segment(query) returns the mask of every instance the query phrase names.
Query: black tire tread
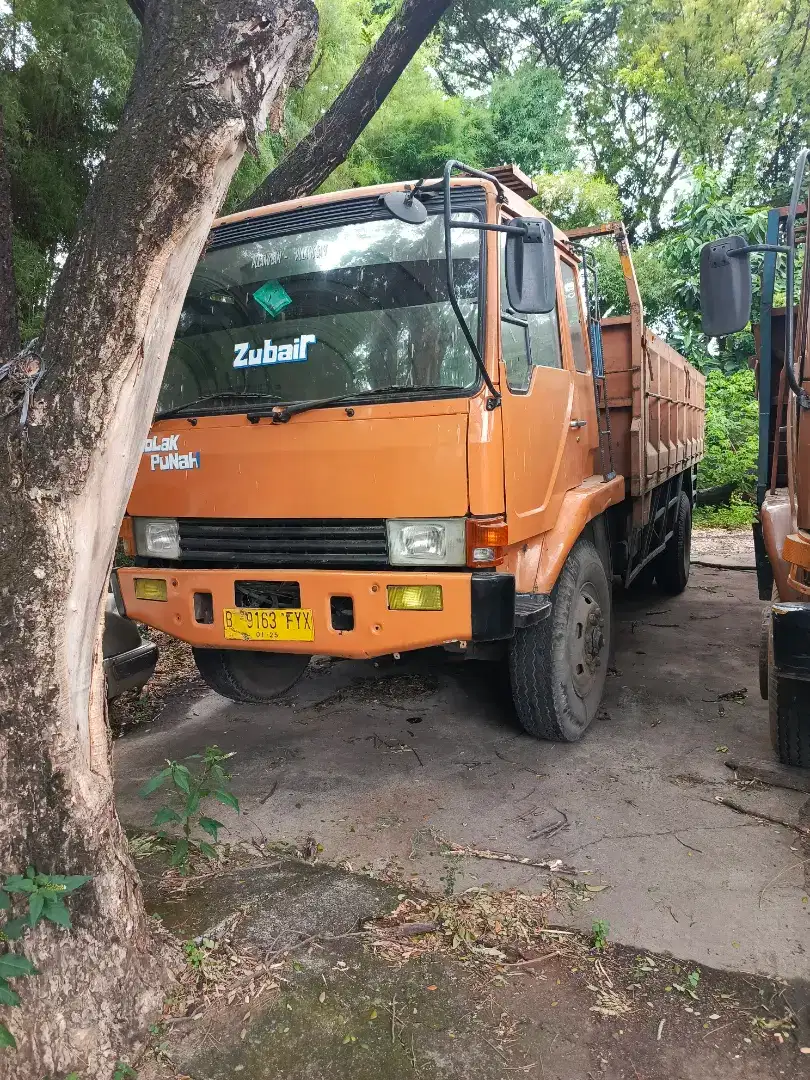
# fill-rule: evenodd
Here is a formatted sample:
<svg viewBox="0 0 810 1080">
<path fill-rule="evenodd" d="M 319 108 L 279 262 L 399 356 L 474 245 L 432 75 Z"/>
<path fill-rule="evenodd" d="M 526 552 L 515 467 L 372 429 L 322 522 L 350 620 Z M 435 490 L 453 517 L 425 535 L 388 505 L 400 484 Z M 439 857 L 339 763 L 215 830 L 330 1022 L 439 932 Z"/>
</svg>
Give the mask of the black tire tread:
<svg viewBox="0 0 810 1080">
<path fill-rule="evenodd" d="M 656 582 L 661 590 L 670 595 L 678 595 L 686 589 L 688 583 L 690 567 L 689 560 L 686 556 L 691 545 L 692 514 L 690 501 L 686 493 L 681 491 L 675 513 L 674 531 L 665 548 L 654 562 Z"/>
<path fill-rule="evenodd" d="M 771 664 L 769 672 L 768 698 L 771 728 L 775 749 L 781 763 L 791 767 L 810 768 L 810 683 L 780 675 Z"/>
<path fill-rule="evenodd" d="M 290 679 L 289 685 L 273 693 L 264 695 L 253 693 L 244 686 L 231 669 L 228 662 L 232 650 L 227 650 L 193 647 L 192 651 L 194 660 L 200 675 L 208 686 L 217 693 L 231 701 L 244 704 L 267 704 L 285 693 L 299 678 L 300 674 Z"/>
<path fill-rule="evenodd" d="M 589 540 L 581 538 L 571 551 L 552 592 L 552 614 L 544 621 L 516 631 L 511 643 L 509 657 L 510 679 L 514 706 L 522 727 L 531 735 L 549 741 L 571 742 L 582 736 L 588 725 L 572 737 L 571 728 L 575 727 L 563 686 L 554 680 L 554 658 L 557 648 L 567 640 L 568 618 L 556 617 L 560 605 L 564 605 L 567 612 L 583 561 L 596 561 L 603 571 L 610 597 L 610 583 L 597 550 Z"/>
</svg>

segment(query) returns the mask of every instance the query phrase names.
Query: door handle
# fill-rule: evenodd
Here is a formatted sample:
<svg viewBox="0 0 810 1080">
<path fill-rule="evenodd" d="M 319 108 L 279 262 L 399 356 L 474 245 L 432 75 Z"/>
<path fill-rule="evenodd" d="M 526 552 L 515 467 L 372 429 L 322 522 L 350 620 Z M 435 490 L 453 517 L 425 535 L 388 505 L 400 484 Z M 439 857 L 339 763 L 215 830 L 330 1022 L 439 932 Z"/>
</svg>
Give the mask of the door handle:
<svg viewBox="0 0 810 1080">
<path fill-rule="evenodd" d="M 587 420 L 583 419 L 575 419 L 570 421 L 570 428 L 574 429 L 578 429 L 583 427 L 587 425 Z"/>
</svg>

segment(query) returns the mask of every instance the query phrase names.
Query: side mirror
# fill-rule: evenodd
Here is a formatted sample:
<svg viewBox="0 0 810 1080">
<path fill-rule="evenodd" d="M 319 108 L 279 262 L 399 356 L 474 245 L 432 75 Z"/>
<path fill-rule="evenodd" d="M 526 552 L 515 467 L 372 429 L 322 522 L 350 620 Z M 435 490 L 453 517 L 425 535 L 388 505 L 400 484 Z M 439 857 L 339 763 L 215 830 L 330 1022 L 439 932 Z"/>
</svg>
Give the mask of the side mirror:
<svg viewBox="0 0 810 1080">
<path fill-rule="evenodd" d="M 519 234 L 508 233 L 506 247 L 506 279 L 508 302 L 513 311 L 520 314 L 546 314 L 554 309 L 556 302 L 556 285 L 554 231 L 550 221 L 545 218 L 518 218 L 509 223 L 524 230 Z"/>
<path fill-rule="evenodd" d="M 703 333 L 710 337 L 721 337 L 742 330 L 749 323 L 752 298 L 752 287 L 750 257 L 747 251 L 741 251 L 749 246 L 743 236 L 732 235 L 702 246 L 700 257 L 700 291 Z"/>
</svg>

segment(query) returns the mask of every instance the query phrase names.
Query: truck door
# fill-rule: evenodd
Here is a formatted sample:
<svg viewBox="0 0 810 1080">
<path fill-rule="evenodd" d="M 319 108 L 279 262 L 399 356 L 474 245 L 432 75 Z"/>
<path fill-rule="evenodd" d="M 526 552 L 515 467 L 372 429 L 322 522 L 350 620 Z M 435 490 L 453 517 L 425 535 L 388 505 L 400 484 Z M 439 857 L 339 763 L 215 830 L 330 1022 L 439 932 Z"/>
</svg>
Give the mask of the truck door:
<svg viewBox="0 0 810 1080">
<path fill-rule="evenodd" d="M 567 334 L 563 331 L 563 340 L 567 340 L 570 347 L 574 378 L 574 413 L 573 422 L 580 426 L 571 429 L 574 435 L 569 448 L 570 457 L 577 460 L 581 480 L 591 476 L 601 468 L 594 456 L 599 446 L 589 339 L 586 314 L 578 267 L 563 256 L 560 256 L 560 272 L 564 305 L 564 321 L 567 325 Z"/>
<path fill-rule="evenodd" d="M 581 481 L 581 461 L 571 462 L 567 451 L 570 443 L 576 448 L 576 430 L 569 427 L 575 417 L 575 379 L 569 346 L 563 348 L 558 309 L 546 315 L 519 316 L 509 309 L 505 283 L 504 264 L 505 238 L 501 234 L 500 255 L 500 282 L 501 378 L 504 439 L 504 463 L 506 506 L 510 543 L 520 542 L 547 530 L 554 523 L 563 494 Z M 561 282 L 558 276 L 558 301 L 561 294 Z"/>
</svg>

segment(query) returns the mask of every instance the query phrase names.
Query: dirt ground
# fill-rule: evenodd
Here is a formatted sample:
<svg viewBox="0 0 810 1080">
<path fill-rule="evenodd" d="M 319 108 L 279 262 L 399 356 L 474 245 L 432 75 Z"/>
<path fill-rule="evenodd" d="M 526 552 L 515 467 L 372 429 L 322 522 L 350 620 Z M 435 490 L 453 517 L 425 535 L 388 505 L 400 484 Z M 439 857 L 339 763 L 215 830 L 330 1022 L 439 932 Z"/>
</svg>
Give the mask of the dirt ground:
<svg viewBox="0 0 810 1080">
<path fill-rule="evenodd" d="M 616 647 L 603 712 L 581 744 L 566 746 L 536 742 L 519 730 L 501 673 L 493 664 L 457 662 L 438 652 L 380 665 L 318 661 L 287 699 L 269 708 L 233 705 L 199 689 L 176 702 L 168 694 L 155 721 L 140 725 L 115 744 L 119 808 L 126 825 L 143 829 L 154 811 L 135 792 L 169 758 L 180 758 L 213 743 L 233 752 L 233 789 L 242 804 L 241 816 L 228 815 L 226 839 L 284 846 L 348 872 L 350 877 L 441 896 L 514 889 L 548 897 L 550 925 L 590 932 L 595 920 L 608 922 L 611 948 L 638 950 L 690 970 L 725 970 L 737 996 L 749 983 L 761 997 L 756 975 L 791 982 L 793 993 L 808 973 L 810 780 L 777 766 L 768 741 L 766 704 L 759 699 L 757 671 L 759 612 L 754 573 L 695 566 L 687 593 L 673 600 L 657 592 L 620 598 L 616 609 Z M 532 1048 L 545 1047 L 542 1077 L 639 1077 L 800 1076 L 799 1065 L 810 1066 L 791 1035 L 785 1057 L 759 1059 L 763 1040 L 736 1031 L 734 1047 L 705 1034 L 703 1015 L 688 1040 L 676 1034 L 693 1021 L 682 993 L 661 988 L 618 1027 L 601 1021 L 567 956 L 548 960 L 537 978 L 507 979 L 497 998 L 510 1017 L 523 1017 L 514 1036 L 527 1055 L 519 1060 L 490 1051 L 491 1071 L 438 1045 L 431 1052 L 445 1067 L 426 1076 L 505 1076 L 533 1062 Z M 300 1069 L 286 1072 L 272 1054 L 243 1074 L 250 1077 L 328 1075 L 306 1066 L 305 1033 L 297 1033 Z M 657 1038 L 659 1001 L 677 1001 L 678 1023 L 667 1021 L 673 1045 Z M 359 982 L 379 980 L 381 1000 L 394 984 L 364 966 L 362 949 L 355 960 Z M 187 1071 L 197 1079 L 240 1074 L 230 1057 L 232 1071 Z M 351 1076 L 364 1076 L 355 1047 L 346 1065 Z M 471 1013 L 469 987 L 459 997 L 458 1017 Z M 383 1075 L 411 1075 L 404 1064 Z M 555 1066 L 549 1039 L 562 1055 Z"/>
<path fill-rule="evenodd" d="M 694 527 L 692 534 L 692 558 L 698 562 L 704 559 L 711 560 L 717 556 L 737 562 L 741 566 L 747 565 L 754 569 L 754 557 L 753 536 L 751 528 L 737 529 L 701 528 Z"/>
</svg>

